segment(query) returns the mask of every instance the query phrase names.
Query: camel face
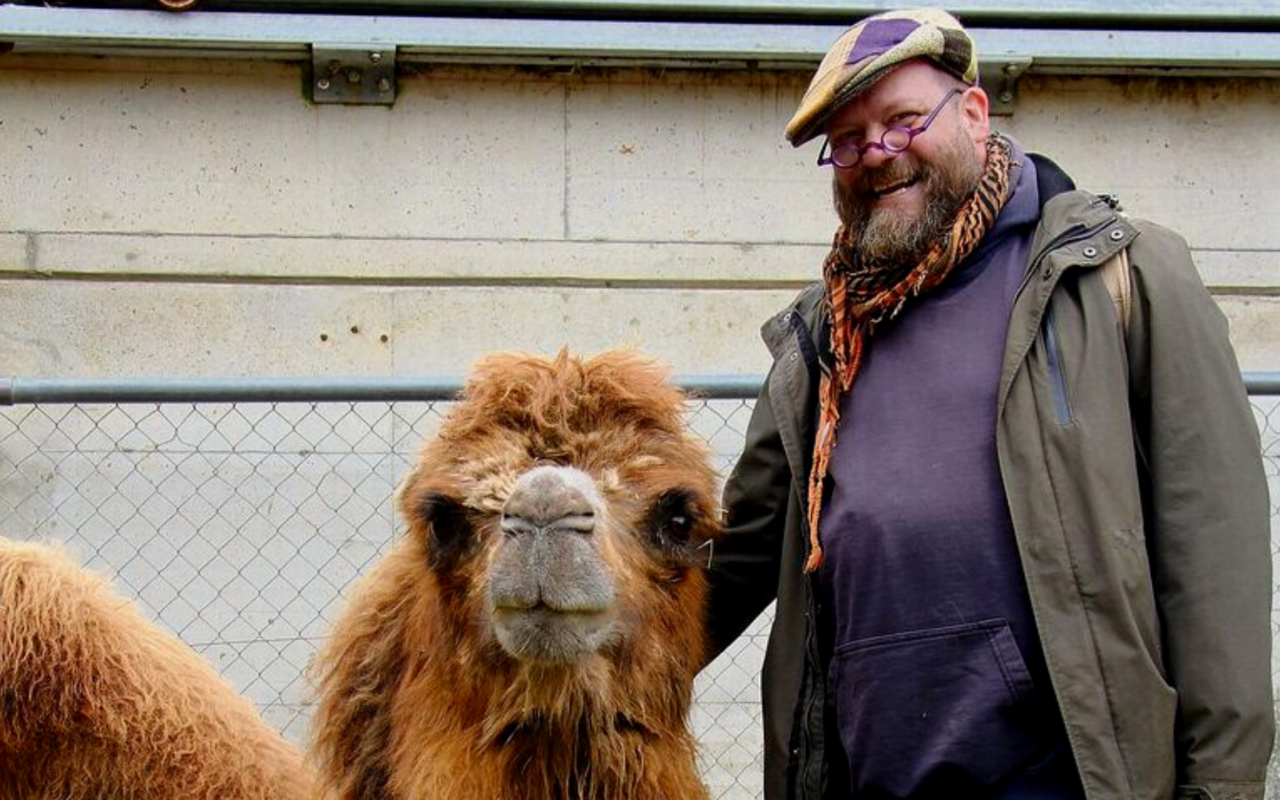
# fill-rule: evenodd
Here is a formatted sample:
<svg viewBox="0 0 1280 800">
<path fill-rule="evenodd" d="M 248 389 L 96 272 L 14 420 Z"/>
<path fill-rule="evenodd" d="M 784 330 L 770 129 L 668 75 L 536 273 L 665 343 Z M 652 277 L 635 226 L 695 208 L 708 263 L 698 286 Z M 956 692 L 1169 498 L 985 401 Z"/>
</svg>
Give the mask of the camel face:
<svg viewBox="0 0 1280 800">
<path fill-rule="evenodd" d="M 710 481 L 670 482 L 647 493 L 613 467 L 592 473 L 578 465 L 555 462 L 526 452 L 496 474 L 472 474 L 467 485 L 480 488 L 479 493 L 430 491 L 415 506 L 424 530 L 427 559 L 443 594 L 465 611 L 447 616 L 458 624 L 454 637 L 482 645 L 480 656 L 493 665 L 508 660 L 541 668 L 585 666 L 593 657 L 616 661 L 631 642 L 650 633 L 643 628 L 656 610 L 673 616 L 662 627 L 681 627 L 688 608 L 670 601 L 682 593 L 681 584 L 697 570 L 700 552 L 714 528 L 714 500 L 709 496 Z M 636 458 L 639 470 L 664 463 L 657 455 Z"/>
<path fill-rule="evenodd" d="M 697 570 L 699 550 L 717 530 L 713 475 L 706 462 L 705 446 L 682 429 L 680 394 L 643 365 L 605 360 L 584 370 L 578 363 L 511 360 L 468 384 L 468 400 L 454 411 L 436 441 L 429 442 L 415 472 L 402 488 L 401 503 L 424 550 L 452 638 L 476 650 L 478 660 L 499 669 L 514 664 L 546 669 L 591 669 L 593 659 L 617 663 L 625 651 L 660 629 L 686 629 L 688 612 L 701 598 L 670 602 L 684 592 L 700 595 L 700 589 L 681 586 Z"/>
</svg>

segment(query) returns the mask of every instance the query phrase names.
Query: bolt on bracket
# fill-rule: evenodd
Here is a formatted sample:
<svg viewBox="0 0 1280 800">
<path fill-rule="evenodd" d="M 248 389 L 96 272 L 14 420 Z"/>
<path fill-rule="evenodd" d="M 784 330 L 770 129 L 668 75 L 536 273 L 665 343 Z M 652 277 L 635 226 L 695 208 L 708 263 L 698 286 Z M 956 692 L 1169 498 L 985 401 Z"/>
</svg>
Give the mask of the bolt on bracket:
<svg viewBox="0 0 1280 800">
<path fill-rule="evenodd" d="M 396 46 L 378 47 L 324 44 L 313 44 L 312 99 L 317 104 L 392 105 L 396 97 Z"/>
<path fill-rule="evenodd" d="M 982 63 L 980 72 L 982 76 L 981 82 L 990 99 L 990 115 L 995 116 L 1013 116 L 1017 98 L 1017 85 L 1020 77 L 1033 62 L 1029 57 L 1018 59 L 1001 59 Z"/>
</svg>

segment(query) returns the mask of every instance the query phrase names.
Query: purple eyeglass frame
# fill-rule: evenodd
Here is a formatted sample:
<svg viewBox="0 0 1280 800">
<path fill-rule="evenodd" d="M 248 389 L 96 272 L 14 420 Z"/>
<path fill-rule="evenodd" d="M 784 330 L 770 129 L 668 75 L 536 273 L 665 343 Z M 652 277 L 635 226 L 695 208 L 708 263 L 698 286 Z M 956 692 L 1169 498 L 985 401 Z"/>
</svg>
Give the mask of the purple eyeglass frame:
<svg viewBox="0 0 1280 800">
<path fill-rule="evenodd" d="M 817 164 L 821 166 L 833 165 L 837 168 L 848 169 L 859 163 L 864 153 L 871 149 L 876 148 L 891 153 L 900 153 L 909 148 L 916 137 L 926 131 L 944 107 L 951 99 L 965 91 L 959 88 L 952 88 L 939 102 L 920 125 L 916 127 L 895 126 L 885 129 L 879 140 L 861 145 L 853 142 L 847 142 L 832 150 L 828 157 L 827 153 L 831 141 L 826 138 L 818 155 Z M 885 143 L 885 137 L 895 132 L 906 133 L 907 141 L 899 148 Z M 840 163 L 837 159 L 837 155 L 851 150 L 855 157 L 848 163 Z"/>
</svg>

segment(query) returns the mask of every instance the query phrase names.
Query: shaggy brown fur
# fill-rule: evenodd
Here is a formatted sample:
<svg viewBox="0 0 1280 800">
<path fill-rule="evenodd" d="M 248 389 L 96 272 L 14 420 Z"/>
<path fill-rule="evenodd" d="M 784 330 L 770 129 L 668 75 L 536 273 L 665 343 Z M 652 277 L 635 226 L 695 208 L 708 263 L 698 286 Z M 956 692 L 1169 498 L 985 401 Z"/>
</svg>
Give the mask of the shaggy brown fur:
<svg viewBox="0 0 1280 800">
<path fill-rule="evenodd" d="M 187 645 L 143 618 L 129 603 L 113 593 L 107 581 L 81 568 L 55 548 L 0 539 L 0 799 L 11 800 L 300 800 L 316 796 L 299 751 L 266 726 L 248 701 L 240 697 Z"/>
<path fill-rule="evenodd" d="M 553 361 L 512 354 L 483 360 L 436 438 L 425 445 L 417 468 L 401 487 L 400 502 L 409 533 L 359 585 L 317 668 L 320 698 L 313 751 L 334 797 L 349 800 L 698 800 L 707 796 L 695 769 L 695 743 L 686 727 L 695 673 L 702 660 L 705 544 L 719 534 L 715 479 L 704 443 L 683 426 L 684 398 L 659 367 L 630 353 L 609 353 L 580 361 L 562 353 Z M 604 504 L 591 539 L 616 588 L 612 638 L 595 653 L 568 663 L 514 657 L 497 640 L 489 595 L 494 567 L 513 538 L 503 510 L 515 484 L 532 466 L 569 465 L 591 476 Z"/>
</svg>

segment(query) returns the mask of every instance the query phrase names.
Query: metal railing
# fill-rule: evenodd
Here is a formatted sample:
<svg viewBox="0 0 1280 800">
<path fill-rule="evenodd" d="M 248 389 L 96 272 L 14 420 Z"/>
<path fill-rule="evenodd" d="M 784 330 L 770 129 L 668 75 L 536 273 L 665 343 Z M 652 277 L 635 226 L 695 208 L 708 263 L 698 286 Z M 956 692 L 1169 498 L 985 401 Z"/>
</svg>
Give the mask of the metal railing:
<svg viewBox="0 0 1280 800">
<path fill-rule="evenodd" d="M 456 380 L 396 380 L 142 381 L 0 381 L 0 535 L 64 541 L 83 562 L 106 573 L 150 615 L 188 642 L 259 706 L 265 718 L 294 741 L 305 738 L 312 700 L 303 672 L 333 621 L 345 587 L 373 564 L 401 528 L 391 495 L 423 440 L 435 431 L 460 385 Z M 715 799 L 743 800 L 761 795 L 759 675 L 770 614 L 766 615 L 698 678 L 693 724 L 701 745 L 701 769 Z M 726 475 L 740 449 L 759 378 L 683 378 L 701 397 L 689 406 L 688 425 L 710 443 L 718 468 Z M 1280 512 L 1280 373 L 1248 373 L 1246 377 L 1263 437 L 1268 479 L 1272 485 L 1273 532 Z"/>
</svg>

